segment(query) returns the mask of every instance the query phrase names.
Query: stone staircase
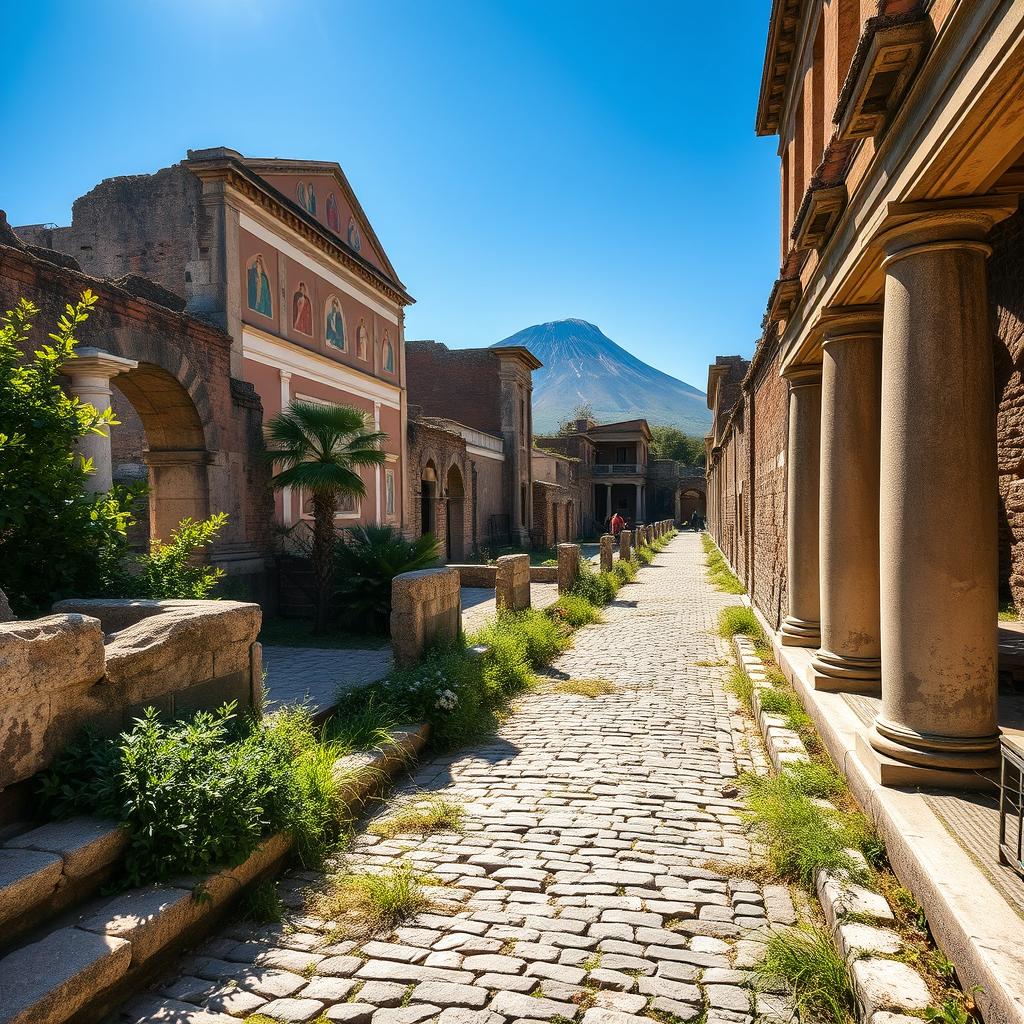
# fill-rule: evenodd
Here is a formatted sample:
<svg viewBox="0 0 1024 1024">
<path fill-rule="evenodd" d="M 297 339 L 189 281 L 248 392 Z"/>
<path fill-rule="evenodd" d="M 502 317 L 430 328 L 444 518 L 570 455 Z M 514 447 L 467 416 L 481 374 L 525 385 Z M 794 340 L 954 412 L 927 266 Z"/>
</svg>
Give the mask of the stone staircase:
<svg viewBox="0 0 1024 1024">
<path fill-rule="evenodd" d="M 180 951 L 198 942 L 225 917 L 245 888 L 280 870 L 292 846 L 291 837 L 284 832 L 267 837 L 245 861 L 201 877 L 187 877 L 110 894 L 116 888 L 129 836 L 110 822 L 81 817 L 40 826 L 16 825 L 4 829 L 0 847 L 0 1024 L 93 1024 L 154 979 Z M 343 800 L 354 811 L 412 761 L 427 741 L 427 726 L 395 731 L 393 743 L 371 753 L 349 755 L 335 765 L 345 781 Z"/>
</svg>

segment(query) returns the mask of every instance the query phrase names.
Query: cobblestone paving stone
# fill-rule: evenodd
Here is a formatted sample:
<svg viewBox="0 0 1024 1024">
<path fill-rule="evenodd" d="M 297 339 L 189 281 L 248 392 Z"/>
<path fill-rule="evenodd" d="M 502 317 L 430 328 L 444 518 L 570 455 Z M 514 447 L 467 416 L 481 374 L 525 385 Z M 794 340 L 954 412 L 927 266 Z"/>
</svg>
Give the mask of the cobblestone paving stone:
<svg viewBox="0 0 1024 1024">
<path fill-rule="evenodd" d="M 283 926 L 232 925 L 179 965 L 178 973 L 123 1009 L 121 1021 L 215 1024 L 259 1012 L 282 1022 L 325 1019 L 353 1024 L 491 1024 L 580 1021 L 584 1024 L 650 1024 L 650 1020 L 736 1024 L 790 1019 L 791 1011 L 779 997 L 754 996 L 747 982 L 757 947 L 752 930 L 796 920 L 787 890 L 741 877 L 750 854 L 734 780 L 745 769 L 765 770 L 764 754 L 724 686 L 728 646 L 714 634 L 719 609 L 731 600 L 705 583 L 699 536 L 679 536 L 606 611 L 604 623 L 586 628 L 551 672 L 560 677 L 603 677 L 619 685 L 620 691 L 594 699 L 543 692 L 525 697 L 495 739 L 473 749 L 424 762 L 399 793 L 440 792 L 466 807 L 464 832 L 385 839 L 361 833 L 345 858 L 348 867 L 385 866 L 406 859 L 446 884 L 434 893 L 442 905 L 371 943 L 330 942 L 326 923 L 305 914 L 303 891 L 321 883 L 322 875 L 293 872 L 280 885 L 289 914 Z M 713 861 L 737 865 L 727 876 L 700 866 Z"/>
</svg>

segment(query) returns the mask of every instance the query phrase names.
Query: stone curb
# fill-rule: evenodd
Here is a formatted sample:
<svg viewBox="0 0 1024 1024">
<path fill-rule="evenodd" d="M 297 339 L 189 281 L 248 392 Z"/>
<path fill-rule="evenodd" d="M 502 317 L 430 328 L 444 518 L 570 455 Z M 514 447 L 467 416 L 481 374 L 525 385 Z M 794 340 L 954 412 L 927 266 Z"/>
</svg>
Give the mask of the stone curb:
<svg viewBox="0 0 1024 1024">
<path fill-rule="evenodd" d="M 177 879 L 165 885 L 153 885 L 121 893 L 94 913 L 82 915 L 74 925 L 57 928 L 39 940 L 15 950 L 0 960 L 0 1024 L 60 1024 L 74 1017 L 75 1024 L 98 1020 L 129 996 L 143 988 L 178 950 L 209 933 L 248 886 L 277 872 L 294 844 L 285 832 L 267 837 L 244 862 L 203 877 Z M 346 780 L 342 792 L 353 813 L 415 759 L 427 742 L 430 728 L 426 723 L 394 732 L 395 742 L 370 753 L 350 755 L 336 762 L 335 772 Z"/>
<path fill-rule="evenodd" d="M 815 880 L 815 888 L 833 942 L 847 966 L 858 1009 L 858 1019 L 873 1024 L 919 1024 L 921 1012 L 933 1006 L 929 988 L 922 975 L 908 964 L 897 959 L 906 949 L 897 931 L 885 926 L 896 918 L 885 897 L 852 881 L 846 872 L 818 871 Z M 758 692 L 771 686 L 763 662 L 749 637 L 735 635 L 732 642 L 739 666 L 753 681 L 752 703 L 755 718 L 773 764 L 778 771 L 788 764 L 811 759 L 799 735 L 787 726 L 782 718 L 764 713 Z M 852 855 L 867 868 L 862 856 L 851 851 Z"/>
</svg>

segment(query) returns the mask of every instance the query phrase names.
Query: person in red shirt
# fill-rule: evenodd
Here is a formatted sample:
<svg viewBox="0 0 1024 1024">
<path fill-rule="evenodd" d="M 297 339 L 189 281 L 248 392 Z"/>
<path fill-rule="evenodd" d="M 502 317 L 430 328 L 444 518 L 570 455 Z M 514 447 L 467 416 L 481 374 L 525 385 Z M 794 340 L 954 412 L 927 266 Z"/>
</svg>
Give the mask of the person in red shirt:
<svg viewBox="0 0 1024 1024">
<path fill-rule="evenodd" d="M 622 530 L 625 526 L 625 521 L 619 513 L 616 511 L 611 520 L 610 526 L 613 536 L 617 538 Z"/>
</svg>

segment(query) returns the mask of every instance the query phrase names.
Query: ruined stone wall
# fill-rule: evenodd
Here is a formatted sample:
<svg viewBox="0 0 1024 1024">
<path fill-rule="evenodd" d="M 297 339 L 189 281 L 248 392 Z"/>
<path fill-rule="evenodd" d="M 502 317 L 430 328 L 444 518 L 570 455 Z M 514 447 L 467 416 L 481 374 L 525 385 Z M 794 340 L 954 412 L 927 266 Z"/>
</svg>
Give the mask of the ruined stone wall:
<svg viewBox="0 0 1024 1024">
<path fill-rule="evenodd" d="M 189 265 L 200 257 L 194 239 L 208 234 L 201 222 L 207 216 L 199 200 L 202 186 L 197 178 L 180 164 L 149 174 L 109 178 L 73 202 L 71 226 L 48 229 L 40 226 L 16 229 L 24 241 L 71 255 L 85 272 L 101 278 L 116 278 L 135 273 L 151 279 L 184 299 L 189 297 Z"/>
<path fill-rule="evenodd" d="M 498 361 L 488 349 L 449 350 L 444 344 L 434 341 L 406 341 L 408 403 L 421 406 L 424 415 L 450 418 L 471 427 L 494 434 L 502 435 L 501 396 Z"/>
<path fill-rule="evenodd" d="M 752 527 L 749 585 L 752 599 L 771 624 L 777 627 L 786 611 L 787 542 L 786 537 L 786 455 L 788 432 L 788 394 L 786 382 L 779 376 L 778 350 L 770 335 L 760 344 L 768 346 L 757 359 L 752 380 L 752 414 L 750 418 L 753 476 L 749 489 L 753 508 L 749 519 Z"/>
<path fill-rule="evenodd" d="M 1020 211 L 994 229 L 990 237 L 993 253 L 988 266 L 997 409 L 997 439 L 999 498 L 999 576 L 1001 601 L 1013 600 L 1018 608 L 1024 607 L 1024 211 Z"/>
</svg>

